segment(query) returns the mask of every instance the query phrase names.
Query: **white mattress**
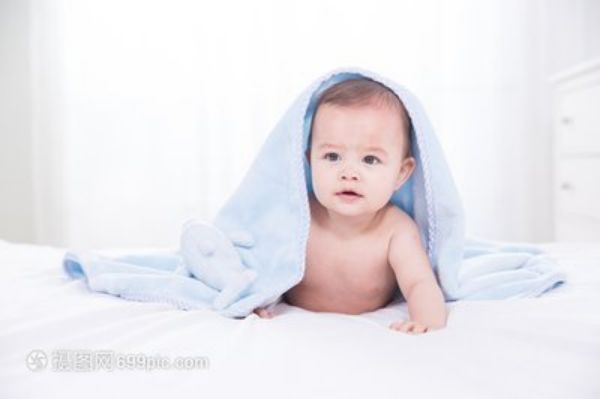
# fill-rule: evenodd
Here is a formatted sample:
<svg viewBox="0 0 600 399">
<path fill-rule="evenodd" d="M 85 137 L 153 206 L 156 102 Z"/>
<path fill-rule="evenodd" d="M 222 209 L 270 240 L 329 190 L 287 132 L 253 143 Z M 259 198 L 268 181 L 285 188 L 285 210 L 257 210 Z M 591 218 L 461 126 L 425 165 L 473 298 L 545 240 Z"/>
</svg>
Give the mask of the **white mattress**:
<svg viewBox="0 0 600 399">
<path fill-rule="evenodd" d="M 74 397 L 105 398 L 133 395 L 142 398 L 190 397 L 205 398 L 243 396 L 256 397 L 362 397 L 397 398 L 403 397 L 518 398 L 600 398 L 600 245 L 544 245 L 568 274 L 568 283 L 540 298 L 503 301 L 466 301 L 449 304 L 450 314 L 446 329 L 422 335 L 407 335 L 387 329 L 387 324 L 407 313 L 406 304 L 396 303 L 375 312 L 357 316 L 311 312 L 281 303 L 277 309 L 279 315 L 268 321 L 254 315 L 242 320 L 228 319 L 208 311 L 179 311 L 166 304 L 139 303 L 89 291 L 83 282 L 68 279 L 61 269 L 62 250 L 54 248 L 0 242 L 0 398 Z M 209 360 L 208 368 L 185 370 L 104 369 L 93 371 L 56 371 L 49 360 L 65 349 L 83 353 L 107 350 L 124 356 L 137 353 L 147 357 L 158 356 L 172 360 L 179 356 L 203 356 Z M 44 369 L 30 372 L 25 359 L 32 350 L 42 350 L 49 361 Z"/>
</svg>

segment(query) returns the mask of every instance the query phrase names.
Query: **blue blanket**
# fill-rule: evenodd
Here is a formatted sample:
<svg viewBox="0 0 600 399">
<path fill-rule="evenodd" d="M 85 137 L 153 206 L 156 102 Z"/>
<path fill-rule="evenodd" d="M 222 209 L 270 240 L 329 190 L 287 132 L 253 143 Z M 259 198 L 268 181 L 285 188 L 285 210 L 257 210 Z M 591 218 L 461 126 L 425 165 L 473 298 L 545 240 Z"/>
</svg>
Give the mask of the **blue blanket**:
<svg viewBox="0 0 600 399">
<path fill-rule="evenodd" d="M 64 269 L 72 278 L 84 278 L 91 289 L 133 300 L 168 302 L 182 309 L 211 308 L 228 317 L 244 317 L 258 307 L 276 304 L 286 291 L 301 281 L 304 272 L 305 254 L 310 222 L 308 195 L 312 188 L 308 162 L 303 155 L 308 145 L 311 121 L 319 94 L 334 83 L 363 76 L 376 80 L 390 88 L 401 98 L 412 122 L 412 152 L 417 160 L 417 166 L 409 181 L 393 194 L 391 202 L 411 215 L 419 227 L 423 243 L 446 300 L 475 299 L 497 299 L 538 296 L 563 282 L 565 278 L 552 261 L 534 246 L 521 244 L 507 244 L 466 238 L 463 208 L 444 155 L 422 106 L 411 92 L 394 82 L 367 70 L 352 68 L 331 71 L 309 85 L 288 109 L 268 137 L 240 185 L 220 210 L 213 221 L 190 221 L 183 226 L 179 251 L 172 253 L 136 254 L 111 258 L 100 254 L 67 252 L 64 259 Z"/>
</svg>

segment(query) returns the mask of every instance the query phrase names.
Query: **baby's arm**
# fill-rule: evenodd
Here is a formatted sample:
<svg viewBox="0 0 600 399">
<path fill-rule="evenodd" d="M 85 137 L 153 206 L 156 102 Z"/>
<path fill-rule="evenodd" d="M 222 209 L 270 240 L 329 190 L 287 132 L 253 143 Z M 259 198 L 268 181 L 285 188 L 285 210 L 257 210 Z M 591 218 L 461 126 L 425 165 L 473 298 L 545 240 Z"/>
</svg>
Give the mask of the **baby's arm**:
<svg viewBox="0 0 600 399">
<path fill-rule="evenodd" d="M 389 262 L 395 273 L 398 284 L 403 295 L 407 302 L 410 318 L 409 322 L 394 322 L 390 327 L 399 331 L 419 333 L 442 328 L 446 325 L 447 314 L 443 294 L 436 280 L 428 258 L 423 248 L 417 226 L 412 219 L 407 218 L 399 227 L 390 241 L 389 256 Z"/>
</svg>

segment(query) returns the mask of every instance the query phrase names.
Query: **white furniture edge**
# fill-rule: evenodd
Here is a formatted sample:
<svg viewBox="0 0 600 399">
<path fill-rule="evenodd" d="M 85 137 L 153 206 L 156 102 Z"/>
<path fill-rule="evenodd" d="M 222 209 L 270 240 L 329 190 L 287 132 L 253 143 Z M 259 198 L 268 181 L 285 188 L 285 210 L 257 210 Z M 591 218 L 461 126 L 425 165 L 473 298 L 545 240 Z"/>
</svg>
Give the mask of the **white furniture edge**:
<svg viewBox="0 0 600 399">
<path fill-rule="evenodd" d="M 578 64 L 558 73 L 551 76 L 549 80 L 554 85 L 558 85 L 565 82 L 565 81 L 578 78 L 580 75 L 585 75 L 592 71 L 596 69 L 600 69 L 600 58 L 596 58 L 580 64 Z M 584 79 L 589 77 L 584 76 Z"/>
</svg>

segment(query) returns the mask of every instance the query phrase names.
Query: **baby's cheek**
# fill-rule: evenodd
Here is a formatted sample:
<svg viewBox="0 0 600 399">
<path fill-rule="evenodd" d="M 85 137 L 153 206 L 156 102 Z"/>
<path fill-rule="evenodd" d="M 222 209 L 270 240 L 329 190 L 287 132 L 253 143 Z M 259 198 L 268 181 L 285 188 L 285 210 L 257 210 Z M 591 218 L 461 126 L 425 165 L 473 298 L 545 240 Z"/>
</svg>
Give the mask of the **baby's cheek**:
<svg viewBox="0 0 600 399">
<path fill-rule="evenodd" d="M 364 197 L 365 204 L 369 209 L 371 211 L 375 211 L 380 209 L 386 205 L 389 200 L 389 195 L 385 192 L 381 190 L 370 190 L 370 193 Z"/>
<path fill-rule="evenodd" d="M 394 176 L 385 176 L 379 179 L 378 179 L 376 183 L 377 187 L 377 191 L 383 196 L 388 196 L 392 194 L 395 190 L 395 188 L 394 184 L 396 183 L 393 177 Z"/>
</svg>

